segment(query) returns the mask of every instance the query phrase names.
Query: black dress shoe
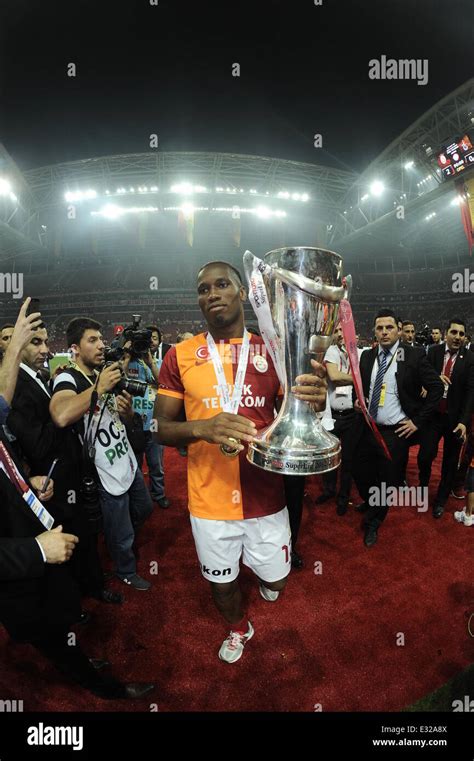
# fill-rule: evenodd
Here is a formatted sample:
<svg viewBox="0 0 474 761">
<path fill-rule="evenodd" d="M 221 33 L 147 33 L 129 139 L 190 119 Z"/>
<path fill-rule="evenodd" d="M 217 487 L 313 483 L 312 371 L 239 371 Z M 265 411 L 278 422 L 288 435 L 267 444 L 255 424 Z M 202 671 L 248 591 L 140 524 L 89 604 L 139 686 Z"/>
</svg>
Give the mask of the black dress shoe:
<svg viewBox="0 0 474 761">
<path fill-rule="evenodd" d="M 97 598 L 98 599 L 106 603 L 117 604 L 122 604 L 124 599 L 122 594 L 106 589 L 102 589 Z"/>
<path fill-rule="evenodd" d="M 94 669 L 98 671 L 106 667 L 111 665 L 109 661 L 106 660 L 90 658 L 89 660 Z"/>
<path fill-rule="evenodd" d="M 444 513 L 444 506 L 434 504 L 432 513 L 434 518 L 441 518 Z"/>
<path fill-rule="evenodd" d="M 103 683 L 98 686 L 89 687 L 93 693 L 105 700 L 130 699 L 138 699 L 143 697 L 155 689 L 155 685 L 150 683 L 124 683 L 118 682 L 114 679 L 109 680 L 105 679 Z"/>
<path fill-rule="evenodd" d="M 363 502 L 361 503 L 355 507 L 355 510 L 360 513 L 365 513 L 369 509 L 369 505 L 365 502 Z"/>
<path fill-rule="evenodd" d="M 364 539 L 364 543 L 366 547 L 371 547 L 376 544 L 378 536 L 377 528 L 368 527 L 365 532 Z"/>
<path fill-rule="evenodd" d="M 315 499 L 315 504 L 322 504 L 327 501 L 335 497 L 335 493 L 325 493 L 323 492 L 320 496 Z"/>
<path fill-rule="evenodd" d="M 293 568 L 297 569 L 301 569 L 304 565 L 302 557 L 299 554 L 296 550 L 292 549 L 291 560 L 291 564 Z"/>
<path fill-rule="evenodd" d="M 165 497 L 157 500 L 156 501 L 157 503 L 161 508 L 166 509 L 171 505 L 170 501 Z"/>
</svg>

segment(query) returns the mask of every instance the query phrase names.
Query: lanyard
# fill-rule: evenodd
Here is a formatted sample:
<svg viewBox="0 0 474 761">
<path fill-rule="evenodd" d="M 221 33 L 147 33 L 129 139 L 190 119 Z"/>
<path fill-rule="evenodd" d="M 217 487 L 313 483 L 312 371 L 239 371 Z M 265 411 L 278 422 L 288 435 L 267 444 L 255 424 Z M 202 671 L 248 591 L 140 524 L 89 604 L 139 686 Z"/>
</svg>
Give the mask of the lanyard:
<svg viewBox="0 0 474 761">
<path fill-rule="evenodd" d="M 4 469 L 8 476 L 10 481 L 12 482 L 20 493 L 22 495 L 28 491 L 29 487 L 21 475 L 3 443 L 4 442 L 0 442 L 0 460 L 4 467 Z"/>
<path fill-rule="evenodd" d="M 283 390 L 287 389 L 285 365 L 284 343 L 275 330 L 264 279 L 263 274 L 272 276 L 272 268 L 249 251 L 244 253 L 244 266 L 249 286 L 248 296 L 257 318 L 261 335 L 272 360 Z M 283 308 L 282 291 L 281 283 L 277 283 L 278 293 L 276 308 L 280 313 Z"/>
<path fill-rule="evenodd" d="M 236 414 L 239 407 L 242 396 L 245 375 L 247 367 L 250 341 L 249 333 L 244 329 L 244 334 L 232 396 L 230 396 L 229 389 L 225 376 L 222 361 L 213 338 L 208 331 L 207 342 L 209 352 L 212 360 L 220 394 L 223 404 L 223 411 L 229 413 Z"/>
<path fill-rule="evenodd" d="M 96 375 L 96 381 L 94 382 L 92 381 L 90 377 L 85 374 L 84 372 L 75 362 L 71 361 L 69 365 L 78 371 L 84 376 L 91 386 L 94 386 L 97 381 L 98 373 L 94 370 L 94 372 Z"/>
<path fill-rule="evenodd" d="M 92 418 L 94 413 L 92 400 L 93 396 L 91 398 L 91 405 L 89 411 L 89 417 L 86 425 L 85 417 L 84 419 L 84 437 L 83 441 L 80 436 L 81 443 L 87 442 L 89 454 L 90 458 L 93 460 L 95 456 L 95 449 L 94 445 L 96 440 L 103 414 L 106 405 L 106 401 L 102 403 L 100 414 L 93 439 L 90 443 L 89 439 L 89 431 L 91 427 Z M 94 383 L 76 363 L 71 361 L 70 366 L 78 371 L 84 376 L 91 386 L 96 386 L 99 374 L 95 370 L 96 378 Z M 116 401 L 114 396 L 114 404 L 116 410 Z M 95 391 L 93 393 L 94 396 Z"/>
<path fill-rule="evenodd" d="M 4 444 L 0 441 L 0 465 L 3 470 L 10 481 L 15 487 L 28 506 L 48 531 L 54 523 L 54 519 L 38 499 L 25 481 L 14 462 Z"/>
</svg>

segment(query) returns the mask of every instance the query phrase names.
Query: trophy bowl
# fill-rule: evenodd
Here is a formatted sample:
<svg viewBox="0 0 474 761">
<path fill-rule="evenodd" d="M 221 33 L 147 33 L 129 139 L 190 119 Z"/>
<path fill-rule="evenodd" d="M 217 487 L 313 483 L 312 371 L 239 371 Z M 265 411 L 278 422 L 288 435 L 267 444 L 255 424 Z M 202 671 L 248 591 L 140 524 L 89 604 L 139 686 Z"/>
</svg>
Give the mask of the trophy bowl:
<svg viewBox="0 0 474 761">
<path fill-rule="evenodd" d="M 254 442 L 249 445 L 247 455 L 249 462 L 262 469 L 281 474 L 306 475 L 319 474 L 333 470 L 340 465 L 341 448 L 339 439 L 327 431 L 322 424 L 322 413 L 316 412 L 310 403 L 297 399 L 291 390 L 297 376 L 313 372 L 311 358 L 321 363 L 327 349 L 332 343 L 334 330 L 338 321 L 339 304 L 348 294 L 342 282 L 342 257 L 332 251 L 309 247 L 293 247 L 273 250 L 265 255 L 262 274 L 273 324 L 280 348 L 280 356 L 285 378 L 283 402 L 277 416 L 271 424 L 259 431 Z"/>
</svg>

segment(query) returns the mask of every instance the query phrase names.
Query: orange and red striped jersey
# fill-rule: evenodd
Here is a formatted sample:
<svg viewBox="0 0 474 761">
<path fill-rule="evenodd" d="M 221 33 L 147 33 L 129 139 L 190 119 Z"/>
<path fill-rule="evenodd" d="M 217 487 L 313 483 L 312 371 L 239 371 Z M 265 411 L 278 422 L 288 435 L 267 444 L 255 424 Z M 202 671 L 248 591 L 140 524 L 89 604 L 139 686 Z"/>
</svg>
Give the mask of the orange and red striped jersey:
<svg viewBox="0 0 474 761">
<path fill-rule="evenodd" d="M 218 520 L 237 520 L 260 517 L 278 512 L 286 505 L 282 477 L 251 465 L 246 458 L 246 447 L 238 456 L 231 458 L 222 454 L 218 445 L 201 440 L 188 445 L 188 500 L 190 513 L 196 517 Z M 222 411 L 217 379 L 207 345 L 207 333 L 203 333 L 178 344 L 167 352 L 160 370 L 158 394 L 183 399 L 187 421 L 210 419 Z M 240 405 L 238 413 L 253 421 L 258 429 L 265 428 L 274 418 L 275 402 L 282 390 L 272 361 L 260 336 L 251 335 L 249 355 Z M 231 395 L 239 359 L 242 338 L 216 342 Z"/>
</svg>

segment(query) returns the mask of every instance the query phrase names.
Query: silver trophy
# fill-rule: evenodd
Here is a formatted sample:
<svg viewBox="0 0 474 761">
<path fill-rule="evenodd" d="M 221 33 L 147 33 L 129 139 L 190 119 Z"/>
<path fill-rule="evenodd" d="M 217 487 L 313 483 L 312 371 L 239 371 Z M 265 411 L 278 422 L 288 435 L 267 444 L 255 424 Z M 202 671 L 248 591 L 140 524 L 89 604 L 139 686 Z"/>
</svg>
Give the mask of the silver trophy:
<svg viewBox="0 0 474 761">
<path fill-rule="evenodd" d="M 266 254 L 259 270 L 262 277 L 277 343 L 280 347 L 280 374 L 284 376 L 284 399 L 278 415 L 270 425 L 260 431 L 248 448 L 247 459 L 253 464 L 265 470 L 283 474 L 303 475 L 320 474 L 337 468 L 340 463 L 340 440 L 322 427 L 322 413 L 317 413 L 309 403 L 297 399 L 291 390 L 297 376 L 313 372 L 310 360 L 322 361 L 328 347 L 332 344 L 334 331 L 338 321 L 339 303 L 349 295 L 351 280 L 349 275 L 342 283 L 342 258 L 337 253 L 318 248 L 297 247 L 277 249 Z M 252 255 L 248 251 L 245 255 L 246 269 Z M 261 333 L 266 340 L 265 330 Z"/>
</svg>

